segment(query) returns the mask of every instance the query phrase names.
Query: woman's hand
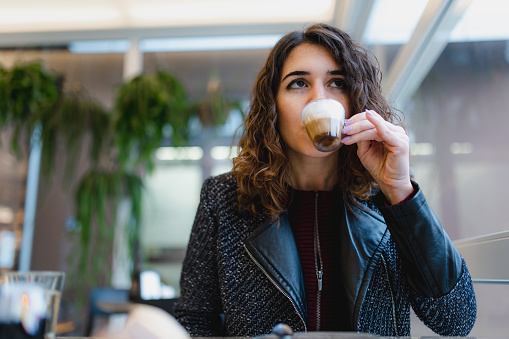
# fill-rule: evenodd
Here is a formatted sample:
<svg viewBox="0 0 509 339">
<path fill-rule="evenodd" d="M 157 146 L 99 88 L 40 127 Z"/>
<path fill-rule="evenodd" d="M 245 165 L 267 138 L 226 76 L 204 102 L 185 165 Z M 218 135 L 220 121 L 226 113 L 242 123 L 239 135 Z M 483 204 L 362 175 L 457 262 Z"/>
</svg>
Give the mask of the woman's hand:
<svg viewBox="0 0 509 339">
<path fill-rule="evenodd" d="M 403 128 L 392 124 L 384 120 L 379 114 L 372 110 L 367 110 L 351 117 L 345 125 L 343 132 L 347 136 L 342 139 L 342 143 L 346 145 L 351 145 L 357 143 L 358 149 L 357 154 L 363 165 L 370 173 L 378 184 L 385 196 L 391 204 L 397 204 L 409 196 L 413 191 L 413 187 L 410 180 L 409 161 L 409 139 Z"/>
</svg>

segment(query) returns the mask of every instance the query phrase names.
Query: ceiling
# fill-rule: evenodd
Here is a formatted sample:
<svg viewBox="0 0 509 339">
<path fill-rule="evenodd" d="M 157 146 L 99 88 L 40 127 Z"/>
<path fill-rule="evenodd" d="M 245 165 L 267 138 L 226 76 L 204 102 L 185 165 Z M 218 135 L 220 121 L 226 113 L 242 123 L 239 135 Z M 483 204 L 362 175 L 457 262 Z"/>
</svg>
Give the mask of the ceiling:
<svg viewBox="0 0 509 339">
<path fill-rule="evenodd" d="M 300 28 L 310 22 L 327 22 L 343 26 L 354 15 L 364 23 L 368 19 L 362 17 L 368 15 L 374 0 L 357 1 L 345 0 L 315 0 L 311 2 L 304 0 L 211 0 L 98 0 L 76 1 L 49 0 L 43 2 L 36 0 L 0 0 L 0 44 L 5 46 L 10 45 L 31 44 L 43 42 L 47 44 L 86 39 L 104 39 L 202 36 L 220 35 L 265 34 L 284 33 L 291 29 Z"/>
</svg>

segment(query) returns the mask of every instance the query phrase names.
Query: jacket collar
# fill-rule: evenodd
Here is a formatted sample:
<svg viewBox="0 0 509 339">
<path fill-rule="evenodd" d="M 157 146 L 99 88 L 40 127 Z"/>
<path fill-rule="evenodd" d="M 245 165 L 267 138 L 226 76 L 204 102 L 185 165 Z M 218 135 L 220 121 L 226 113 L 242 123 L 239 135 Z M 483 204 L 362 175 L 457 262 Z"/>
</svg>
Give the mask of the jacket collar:
<svg viewBox="0 0 509 339">
<path fill-rule="evenodd" d="M 341 231 L 339 239 L 343 264 L 341 270 L 346 297 L 353 328 L 355 329 L 361 307 L 371 276 L 381 254 L 380 250 L 389 239 L 389 233 L 382 217 L 375 211 L 368 208 L 362 209 L 354 207 L 353 211 L 349 209 L 343 203 L 338 207 L 344 209 L 344 214 L 339 226 Z M 304 323 L 307 316 L 307 311 L 303 278 L 298 251 L 288 218 L 286 214 L 282 214 L 279 221 L 270 221 L 263 224 L 247 237 L 245 241 L 245 248 L 253 259 L 280 291 L 290 299 Z"/>
<path fill-rule="evenodd" d="M 286 214 L 282 214 L 278 222 L 273 220 L 264 223 L 246 238 L 244 244 L 246 249 L 250 255 L 267 276 L 276 286 L 279 290 L 289 298 L 302 320 L 304 325 L 307 317 L 304 283 L 298 251 L 290 224 Z"/>
<path fill-rule="evenodd" d="M 364 209 L 353 207 L 353 211 L 344 206 L 345 216 L 340 227 L 340 241 L 342 262 L 344 263 L 341 268 L 345 293 L 353 327 L 355 329 L 357 324 L 361 306 L 374 270 L 381 256 L 381 250 L 385 245 L 389 239 L 389 233 L 384 220 L 380 214 L 373 210 L 368 208 Z"/>
</svg>

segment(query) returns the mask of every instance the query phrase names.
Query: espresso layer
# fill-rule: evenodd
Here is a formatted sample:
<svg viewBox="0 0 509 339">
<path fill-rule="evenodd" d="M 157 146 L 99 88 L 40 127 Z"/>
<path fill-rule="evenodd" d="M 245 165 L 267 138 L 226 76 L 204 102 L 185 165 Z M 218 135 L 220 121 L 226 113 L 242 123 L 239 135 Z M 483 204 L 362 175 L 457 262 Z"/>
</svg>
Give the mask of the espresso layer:
<svg viewBox="0 0 509 339">
<path fill-rule="evenodd" d="M 342 129 L 340 120 L 331 118 L 319 118 L 311 120 L 305 122 L 305 127 L 307 132 L 315 147 L 319 150 L 325 152 L 333 151 L 341 146 L 340 142 Z"/>
</svg>

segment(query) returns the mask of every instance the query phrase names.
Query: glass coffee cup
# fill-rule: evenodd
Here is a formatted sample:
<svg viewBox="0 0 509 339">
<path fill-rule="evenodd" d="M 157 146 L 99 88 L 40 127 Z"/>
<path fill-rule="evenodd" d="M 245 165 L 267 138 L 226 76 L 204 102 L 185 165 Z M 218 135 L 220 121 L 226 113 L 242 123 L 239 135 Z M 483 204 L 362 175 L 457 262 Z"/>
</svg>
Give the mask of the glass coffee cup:
<svg viewBox="0 0 509 339">
<path fill-rule="evenodd" d="M 331 152 L 340 148 L 342 144 L 340 142 L 345 119 L 345 110 L 342 104 L 336 100 L 328 98 L 314 100 L 307 104 L 302 111 L 301 117 L 308 135 L 316 149 L 322 152 Z"/>
</svg>

